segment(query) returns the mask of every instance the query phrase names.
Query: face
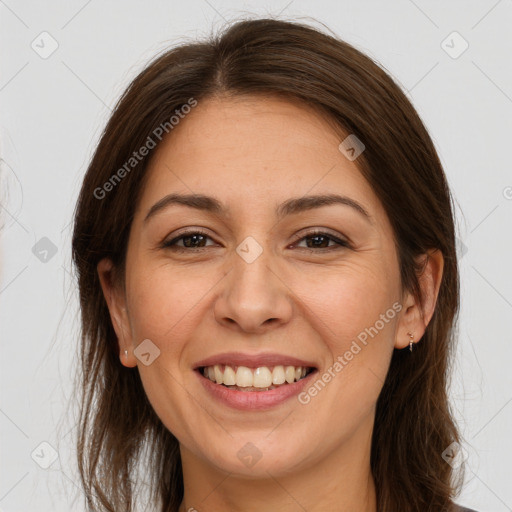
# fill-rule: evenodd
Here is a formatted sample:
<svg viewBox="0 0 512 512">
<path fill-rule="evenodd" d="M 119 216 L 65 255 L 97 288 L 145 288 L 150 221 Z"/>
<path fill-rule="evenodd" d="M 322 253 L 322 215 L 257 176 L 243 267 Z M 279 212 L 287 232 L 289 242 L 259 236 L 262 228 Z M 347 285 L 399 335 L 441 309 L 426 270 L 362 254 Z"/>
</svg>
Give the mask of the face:
<svg viewBox="0 0 512 512">
<path fill-rule="evenodd" d="M 393 232 L 383 207 L 358 169 L 338 148 L 342 139 L 327 122 L 307 107 L 277 99 L 249 97 L 204 100 L 173 130 L 154 155 L 132 225 L 127 252 L 123 291 L 107 282 L 108 261 L 99 265 L 100 274 L 121 349 L 130 350 L 122 364 L 138 367 L 147 396 L 162 422 L 179 440 L 183 456 L 219 470 L 254 476 L 298 471 L 343 452 L 369 448 L 376 401 L 382 387 L 394 348 L 408 346 L 407 311 L 413 308 L 409 295 L 402 295 Z"/>
</svg>

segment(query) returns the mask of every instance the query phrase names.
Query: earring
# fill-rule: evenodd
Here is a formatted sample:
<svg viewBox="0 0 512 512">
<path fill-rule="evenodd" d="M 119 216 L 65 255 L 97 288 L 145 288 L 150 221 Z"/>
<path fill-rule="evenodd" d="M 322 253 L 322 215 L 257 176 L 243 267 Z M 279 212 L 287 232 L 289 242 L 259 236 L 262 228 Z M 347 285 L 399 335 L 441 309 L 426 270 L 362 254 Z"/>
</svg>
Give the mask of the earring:
<svg viewBox="0 0 512 512">
<path fill-rule="evenodd" d="M 128 350 L 124 350 L 125 357 L 127 358 L 128 356 Z"/>
<path fill-rule="evenodd" d="M 413 334 L 409 333 L 406 333 L 409 335 L 410 339 L 409 344 L 409 349 L 411 353 L 413 349 L 413 341 L 414 337 Z"/>
</svg>

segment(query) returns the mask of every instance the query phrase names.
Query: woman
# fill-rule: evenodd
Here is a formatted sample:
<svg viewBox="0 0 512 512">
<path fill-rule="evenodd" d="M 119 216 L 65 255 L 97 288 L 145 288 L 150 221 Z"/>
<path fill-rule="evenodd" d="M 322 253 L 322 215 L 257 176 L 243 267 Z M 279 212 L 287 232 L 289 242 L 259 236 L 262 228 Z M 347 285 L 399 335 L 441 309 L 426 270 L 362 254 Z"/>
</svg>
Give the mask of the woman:
<svg viewBox="0 0 512 512">
<path fill-rule="evenodd" d="M 79 468 L 91 511 L 123 511 L 142 501 L 136 485 L 147 475 L 147 511 L 235 511 L 280 510 L 392 512 L 401 511 L 462 511 L 453 501 L 461 484 L 458 431 L 449 409 L 446 386 L 459 304 L 459 287 L 451 197 L 440 161 L 424 125 L 401 90 L 379 66 L 348 44 L 298 23 L 265 19 L 239 22 L 213 40 L 182 45 L 161 55 L 136 77 L 119 102 L 103 134 L 83 182 L 75 218 L 72 254 L 78 270 L 82 317 L 82 402 L 78 449 Z"/>
</svg>

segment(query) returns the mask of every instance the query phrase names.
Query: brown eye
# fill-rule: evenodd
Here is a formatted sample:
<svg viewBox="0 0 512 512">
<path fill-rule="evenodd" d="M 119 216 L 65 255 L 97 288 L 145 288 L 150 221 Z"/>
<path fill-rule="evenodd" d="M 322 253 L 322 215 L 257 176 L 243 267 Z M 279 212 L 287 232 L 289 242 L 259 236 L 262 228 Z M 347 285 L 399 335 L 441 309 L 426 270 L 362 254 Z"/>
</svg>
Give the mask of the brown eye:
<svg viewBox="0 0 512 512">
<path fill-rule="evenodd" d="M 207 234 L 200 231 L 191 231 L 182 234 L 178 237 L 171 240 L 163 243 L 162 247 L 167 248 L 182 250 L 191 249 L 200 249 L 206 247 L 206 241 L 211 238 Z"/>
<path fill-rule="evenodd" d="M 329 250 L 336 249 L 343 247 L 349 247 L 349 243 L 334 236 L 329 233 L 318 231 L 314 231 L 307 234 L 299 239 L 299 243 L 305 241 L 306 245 L 301 248 L 314 249 L 325 249 Z"/>
<path fill-rule="evenodd" d="M 308 248 L 325 248 L 329 246 L 329 244 L 332 240 L 331 238 L 325 235 L 315 235 L 313 236 L 309 236 L 305 238 Z"/>
</svg>

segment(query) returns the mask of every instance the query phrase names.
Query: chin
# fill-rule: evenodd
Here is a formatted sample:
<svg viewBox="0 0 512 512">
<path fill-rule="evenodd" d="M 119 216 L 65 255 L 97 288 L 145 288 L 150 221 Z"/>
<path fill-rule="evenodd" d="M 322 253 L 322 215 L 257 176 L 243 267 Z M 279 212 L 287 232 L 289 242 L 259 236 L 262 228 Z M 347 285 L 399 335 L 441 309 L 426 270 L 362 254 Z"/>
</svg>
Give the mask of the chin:
<svg viewBox="0 0 512 512">
<path fill-rule="evenodd" d="M 229 445 L 224 441 L 220 443 L 218 448 L 212 452 L 212 445 L 208 445 L 206 453 L 202 452 L 202 456 L 209 460 L 210 464 L 224 472 L 250 479 L 268 479 L 270 475 L 274 477 L 282 476 L 294 471 L 299 470 L 302 465 L 306 465 L 306 460 L 311 457 L 304 450 L 304 442 L 291 443 L 288 435 L 288 445 L 285 439 L 277 438 L 271 439 L 265 439 L 269 432 L 251 438 L 246 435 L 230 438 Z"/>
</svg>

